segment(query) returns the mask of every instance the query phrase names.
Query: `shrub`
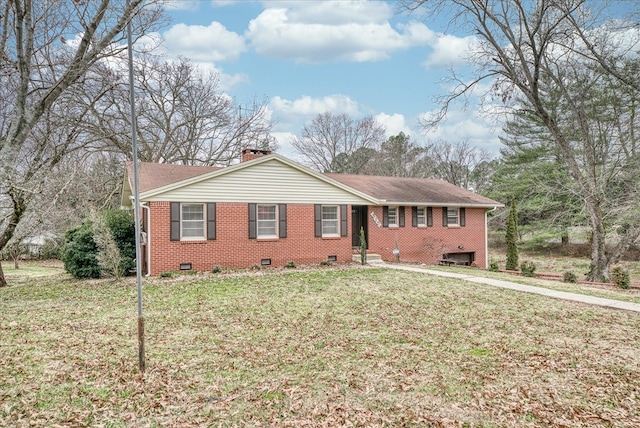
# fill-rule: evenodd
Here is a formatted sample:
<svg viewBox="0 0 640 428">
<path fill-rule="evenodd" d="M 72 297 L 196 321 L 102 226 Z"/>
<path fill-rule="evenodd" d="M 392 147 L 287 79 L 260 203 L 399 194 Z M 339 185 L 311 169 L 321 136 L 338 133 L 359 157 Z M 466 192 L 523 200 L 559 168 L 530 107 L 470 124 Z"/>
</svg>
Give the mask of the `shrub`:
<svg viewBox="0 0 640 428">
<path fill-rule="evenodd" d="M 363 227 L 361 227 L 360 230 L 359 238 L 360 242 L 360 254 L 361 264 L 364 265 L 366 264 L 367 256 L 366 250 L 367 246 L 365 233 Z"/>
<path fill-rule="evenodd" d="M 89 220 L 70 230 L 65 235 L 65 243 L 61 251 L 61 259 L 64 263 L 66 271 L 76 278 L 100 278 L 102 260 L 102 269 L 115 275 L 126 274 L 135 269 L 135 229 L 133 219 L 130 213 L 120 210 L 112 210 L 97 218 L 95 223 Z"/>
<path fill-rule="evenodd" d="M 506 233 L 507 251 L 506 270 L 517 270 L 518 260 L 518 248 L 517 243 L 518 239 L 517 226 L 517 214 L 515 201 L 512 200 L 509 213 L 508 222 Z"/>
<path fill-rule="evenodd" d="M 111 233 L 120 253 L 121 259 L 120 269 L 125 275 L 134 270 L 136 266 L 135 230 L 134 220 L 131 212 L 123 210 L 109 210 L 104 215 L 104 220 Z"/>
<path fill-rule="evenodd" d="M 214 268 L 213 266 L 212 273 L 221 273 L 222 269 L 221 270 L 220 266 L 215 266 Z"/>
<path fill-rule="evenodd" d="M 96 255 L 101 272 L 101 276 L 110 276 L 119 279 L 125 273 L 122 269 L 123 259 L 117 244 L 114 239 L 112 234 L 103 217 L 94 214 L 92 215 L 93 227 L 93 238 L 97 247 L 97 255 Z"/>
<path fill-rule="evenodd" d="M 620 287 L 627 290 L 630 286 L 630 274 L 628 270 L 624 269 L 624 267 L 620 265 L 616 265 L 612 267 L 610 276 L 613 283 Z"/>
<path fill-rule="evenodd" d="M 499 264 L 496 262 L 491 262 L 489 265 L 489 271 L 496 272 L 500 271 L 499 270 Z"/>
<path fill-rule="evenodd" d="M 93 237 L 93 225 L 89 220 L 80 225 L 67 231 L 65 235 L 66 242 L 61 251 L 61 257 L 66 271 L 76 278 L 98 278 L 100 275 L 100 269 L 97 257 L 98 249 Z"/>
<path fill-rule="evenodd" d="M 319 263 L 321 267 L 322 266 L 331 266 L 332 264 L 332 262 L 328 260 L 324 260 Z"/>
<path fill-rule="evenodd" d="M 174 274 L 174 272 L 170 271 L 166 272 L 163 272 L 158 275 L 162 278 L 169 278 L 173 276 Z"/>
<path fill-rule="evenodd" d="M 576 283 L 577 281 L 577 276 L 573 272 L 567 271 L 563 273 L 563 281 L 567 283 Z"/>
<path fill-rule="evenodd" d="M 295 262 L 291 261 L 290 261 L 285 264 L 285 268 L 296 268 L 296 266 Z"/>
<path fill-rule="evenodd" d="M 533 262 L 527 261 L 525 261 L 521 263 L 520 268 L 522 275 L 528 277 L 534 277 L 535 275 L 536 266 Z"/>
</svg>

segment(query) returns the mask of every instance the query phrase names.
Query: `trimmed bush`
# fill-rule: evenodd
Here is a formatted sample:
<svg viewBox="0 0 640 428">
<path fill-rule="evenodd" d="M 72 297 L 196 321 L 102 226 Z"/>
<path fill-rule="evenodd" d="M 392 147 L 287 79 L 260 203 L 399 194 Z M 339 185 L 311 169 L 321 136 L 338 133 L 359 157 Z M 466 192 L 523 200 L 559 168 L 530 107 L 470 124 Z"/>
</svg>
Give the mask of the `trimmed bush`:
<svg viewBox="0 0 640 428">
<path fill-rule="evenodd" d="M 367 256 L 366 250 L 367 246 L 365 233 L 363 227 L 361 227 L 359 236 L 360 244 L 360 253 L 361 265 L 365 265 L 366 264 Z"/>
<path fill-rule="evenodd" d="M 291 261 L 290 261 L 285 264 L 285 268 L 296 268 L 296 266 L 295 262 Z"/>
<path fill-rule="evenodd" d="M 563 281 L 567 283 L 577 283 L 577 276 L 573 272 L 567 271 L 563 273 Z"/>
<path fill-rule="evenodd" d="M 530 277 L 534 277 L 535 275 L 536 266 L 533 262 L 527 261 L 525 261 L 521 263 L 520 268 L 522 276 Z"/>
<path fill-rule="evenodd" d="M 614 265 L 611 270 L 611 281 L 621 288 L 626 289 L 630 288 L 630 274 L 628 270 L 624 269 L 624 267 L 620 265 Z"/>
<path fill-rule="evenodd" d="M 489 271 L 496 272 L 500 271 L 499 270 L 499 264 L 496 262 L 491 262 L 489 265 Z"/>
<path fill-rule="evenodd" d="M 97 257 L 98 249 L 93 237 L 93 227 L 92 222 L 88 221 L 80 225 L 67 231 L 65 235 L 66 242 L 61 251 L 61 257 L 66 271 L 76 278 L 100 278 L 100 268 Z"/>
<path fill-rule="evenodd" d="M 506 270 L 517 270 L 518 262 L 518 240 L 517 223 L 518 221 L 515 201 L 512 200 L 509 213 L 508 222 L 506 233 L 507 249 Z"/>
</svg>

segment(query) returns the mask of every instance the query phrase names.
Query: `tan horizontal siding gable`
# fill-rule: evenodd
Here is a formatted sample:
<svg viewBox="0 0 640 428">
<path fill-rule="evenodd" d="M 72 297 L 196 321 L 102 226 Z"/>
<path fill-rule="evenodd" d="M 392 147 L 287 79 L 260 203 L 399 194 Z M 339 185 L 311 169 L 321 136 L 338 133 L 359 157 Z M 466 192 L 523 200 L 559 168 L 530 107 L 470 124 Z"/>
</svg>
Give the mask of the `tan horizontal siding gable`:
<svg viewBox="0 0 640 428">
<path fill-rule="evenodd" d="M 179 183 L 142 194 L 141 201 L 161 201 L 202 202 L 212 201 L 221 202 L 289 203 L 360 204 L 370 204 L 376 201 L 366 195 L 360 195 L 343 184 L 273 155 L 220 170 Z"/>
</svg>

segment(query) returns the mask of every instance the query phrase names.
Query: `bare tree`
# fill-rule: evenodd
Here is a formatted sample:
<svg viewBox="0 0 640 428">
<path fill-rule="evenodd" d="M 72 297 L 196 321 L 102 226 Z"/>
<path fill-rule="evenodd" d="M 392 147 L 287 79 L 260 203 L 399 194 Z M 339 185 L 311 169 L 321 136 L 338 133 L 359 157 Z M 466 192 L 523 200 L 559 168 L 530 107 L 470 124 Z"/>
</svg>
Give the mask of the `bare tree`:
<svg viewBox="0 0 640 428">
<path fill-rule="evenodd" d="M 128 21 L 132 21 L 135 34 L 142 35 L 161 15 L 161 10 L 154 0 L 118 0 L 80 1 L 54 0 L 44 1 L 22 0 L 0 0 L 0 98 L 0 205 L 0 252 L 8 244 L 43 184 L 49 178 L 48 173 L 71 151 L 75 150 L 79 141 L 78 124 L 82 119 L 65 101 L 73 101 L 71 94 L 83 84 L 83 78 L 96 63 L 125 49 L 122 31 Z M 6 282 L 0 265 L 0 286 L 5 286 Z M 63 123 L 69 133 L 59 132 L 58 123 Z"/>
<path fill-rule="evenodd" d="M 421 8 L 432 13 L 444 10 L 452 12 L 456 22 L 464 25 L 476 34 L 480 42 L 474 57 L 478 73 L 471 82 L 460 81 L 453 91 L 443 99 L 443 108 L 431 123 L 437 123 L 446 113 L 447 107 L 456 99 L 467 96 L 478 82 L 489 79 L 493 82 L 491 94 L 516 110 L 534 116 L 545 126 L 567 169 L 571 188 L 581 199 L 588 216 L 593 238 L 591 255 L 592 267 L 589 278 L 593 280 L 608 280 L 609 266 L 618 261 L 625 250 L 640 239 L 640 200 L 637 178 L 640 174 L 636 138 L 632 130 L 639 128 L 634 105 L 639 95 L 638 61 L 633 53 L 638 50 L 640 34 L 633 20 L 607 19 L 607 2 L 588 2 L 584 0 L 473 0 L 417 0 L 404 2 L 412 10 Z M 616 224 L 622 224 L 618 241 L 614 248 L 608 250 L 606 238 Z M 638 13 L 638 3 L 628 3 L 633 12 Z M 616 109 L 623 112 L 622 116 L 614 115 Z"/>
<path fill-rule="evenodd" d="M 369 158 L 365 156 L 357 156 L 370 149 L 378 150 L 385 137 L 385 129 L 371 116 L 356 120 L 344 113 L 336 115 L 326 112 L 317 115 L 310 124 L 303 127 L 302 136 L 294 140 L 292 144 L 295 149 L 305 159 L 309 166 L 323 172 L 360 173 Z"/>
<path fill-rule="evenodd" d="M 480 183 L 484 178 L 480 172 L 485 171 L 481 169 L 492 159 L 490 155 L 487 151 L 471 146 L 468 140 L 462 140 L 452 144 L 445 141 L 439 141 L 429 146 L 429 155 L 435 164 L 433 174 L 434 178 L 439 178 L 463 188 L 476 191 Z"/>
<path fill-rule="evenodd" d="M 242 149 L 266 142 L 270 150 L 275 148 L 274 140 L 269 135 L 271 128 L 265 103 L 256 102 L 248 106 L 238 105 L 220 89 L 218 73 L 204 72 L 185 59 L 174 62 L 167 62 L 150 55 L 138 58 L 134 72 L 137 93 L 138 159 L 145 162 L 211 165 L 227 165 L 238 159 Z M 129 143 L 130 117 L 128 106 L 128 85 L 125 66 L 119 68 L 112 63 L 101 68 L 102 79 L 113 82 L 111 90 L 97 103 L 91 106 L 92 117 L 87 121 L 88 132 L 105 142 L 104 149 L 119 152 L 131 158 Z"/>
</svg>

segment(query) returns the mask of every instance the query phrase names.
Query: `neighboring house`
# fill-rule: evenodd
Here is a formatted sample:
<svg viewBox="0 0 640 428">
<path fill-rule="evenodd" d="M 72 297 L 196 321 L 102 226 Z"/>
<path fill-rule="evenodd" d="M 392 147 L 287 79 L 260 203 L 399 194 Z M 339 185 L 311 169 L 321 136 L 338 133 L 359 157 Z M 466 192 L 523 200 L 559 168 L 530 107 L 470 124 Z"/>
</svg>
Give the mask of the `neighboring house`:
<svg viewBox="0 0 640 428">
<path fill-rule="evenodd" d="M 383 260 L 394 261 L 396 248 L 402 261 L 435 264 L 444 259 L 487 267 L 487 212 L 504 205 L 440 180 L 319 173 L 277 154 L 248 149 L 243 152 L 243 162 L 226 168 L 145 163 L 139 163 L 138 172 L 143 237 L 144 273 L 154 275 L 175 270 L 211 271 L 214 267 L 243 268 L 259 265 L 283 266 L 289 262 L 297 264 L 313 264 L 328 260 L 340 262 L 351 261 L 353 254 L 358 254 L 360 229 L 364 229 L 369 253 L 380 255 Z M 131 208 L 133 183 L 131 162 L 126 167 L 122 196 L 122 205 Z"/>
</svg>

